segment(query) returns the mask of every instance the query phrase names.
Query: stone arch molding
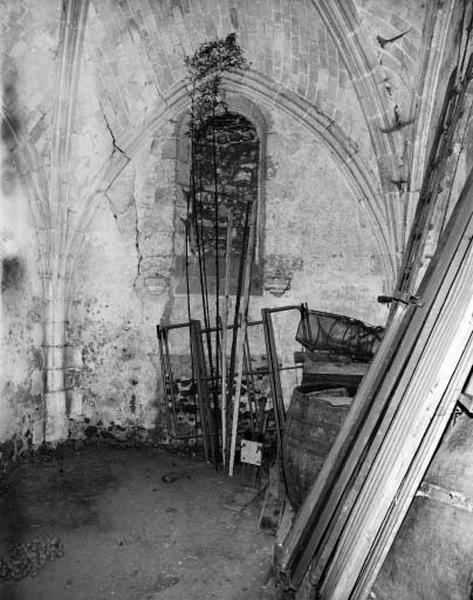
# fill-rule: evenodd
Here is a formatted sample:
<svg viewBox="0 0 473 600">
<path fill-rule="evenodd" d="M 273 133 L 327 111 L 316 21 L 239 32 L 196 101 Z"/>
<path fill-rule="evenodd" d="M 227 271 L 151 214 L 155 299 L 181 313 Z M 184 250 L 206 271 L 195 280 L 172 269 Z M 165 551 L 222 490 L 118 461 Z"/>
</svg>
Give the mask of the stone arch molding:
<svg viewBox="0 0 473 600">
<path fill-rule="evenodd" d="M 356 145 L 333 120 L 298 95 L 275 83 L 264 75 L 250 71 L 242 73 L 226 74 L 222 79 L 223 85 L 227 92 L 229 100 L 234 101 L 242 111 L 250 110 L 249 116 L 250 120 L 255 119 L 254 107 L 261 107 L 260 112 L 261 116 L 275 107 L 294 118 L 315 135 L 321 144 L 329 153 L 344 175 L 349 185 L 366 209 L 377 244 L 385 275 L 387 289 L 391 289 L 396 277 L 396 252 L 392 245 L 389 233 L 389 224 L 383 203 L 382 191 L 378 187 L 376 174 L 372 172 L 361 155 Z M 148 119 L 138 131 L 131 129 L 120 136 L 122 153 L 115 152 L 109 159 L 98 174 L 93 187 L 82 200 L 81 204 L 84 208 L 78 220 L 69 245 L 72 256 L 78 256 L 84 239 L 82 234 L 92 220 L 95 206 L 94 200 L 111 184 L 141 148 L 151 140 L 169 120 L 176 122 L 188 107 L 189 101 L 188 89 L 185 83 L 181 83 L 173 89 L 153 116 Z"/>
</svg>

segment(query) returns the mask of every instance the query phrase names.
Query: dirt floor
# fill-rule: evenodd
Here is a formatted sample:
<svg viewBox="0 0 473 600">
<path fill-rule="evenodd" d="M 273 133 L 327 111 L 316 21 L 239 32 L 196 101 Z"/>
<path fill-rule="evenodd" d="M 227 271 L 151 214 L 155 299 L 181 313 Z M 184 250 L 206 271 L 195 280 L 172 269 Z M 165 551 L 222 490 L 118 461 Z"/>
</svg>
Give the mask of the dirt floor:
<svg viewBox="0 0 473 600">
<path fill-rule="evenodd" d="M 255 489 L 242 486 L 238 477 L 231 479 L 215 471 L 213 467 L 196 459 L 172 455 L 162 450 L 120 449 L 96 449 L 72 453 L 67 457 L 18 466 L 1 485 L 0 492 L 0 557 L 7 558 L 0 576 L 0 600 L 174 600 L 261 600 L 270 596 L 265 586 L 271 566 L 274 538 L 258 530 L 258 520 L 263 494 L 255 498 Z M 36 576 L 28 575 L 17 581 L 4 578 L 8 564 L 24 560 L 28 571 L 28 560 L 20 549 L 29 548 L 30 557 L 50 538 L 55 538 L 55 549 L 64 548 L 40 567 Z M 14 555 L 11 548 L 23 543 Z"/>
</svg>

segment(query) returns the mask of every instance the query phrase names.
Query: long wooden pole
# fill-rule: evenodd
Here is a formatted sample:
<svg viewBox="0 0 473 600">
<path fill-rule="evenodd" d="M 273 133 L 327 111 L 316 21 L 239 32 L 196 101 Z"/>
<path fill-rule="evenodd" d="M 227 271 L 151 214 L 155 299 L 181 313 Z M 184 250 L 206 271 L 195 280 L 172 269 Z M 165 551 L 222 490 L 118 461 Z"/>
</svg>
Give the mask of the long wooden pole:
<svg viewBox="0 0 473 600">
<path fill-rule="evenodd" d="M 246 255 L 246 251 L 248 244 L 248 233 L 251 208 L 248 202 L 246 209 L 242 243 L 238 270 L 237 291 L 236 289 L 233 323 L 232 338 L 230 358 L 230 362 L 227 379 L 227 408 L 233 395 L 235 370 L 236 348 L 240 324 L 240 312 L 242 288 L 243 284 Z M 227 430 L 227 447 L 224 449 L 229 457 L 230 447 L 229 441 L 230 437 L 229 433 L 231 425 L 228 419 L 226 424 Z"/>
<path fill-rule="evenodd" d="M 222 442 L 222 461 L 225 468 L 226 463 L 226 454 L 227 412 L 227 335 L 230 296 L 231 265 L 232 267 L 232 245 L 233 223 L 233 213 L 230 211 L 228 216 L 225 255 L 225 270 L 224 293 L 224 298 L 222 314 L 222 333 L 221 356 L 221 420 Z"/>
<path fill-rule="evenodd" d="M 252 265 L 255 245 L 257 212 L 257 203 L 255 200 L 252 205 L 248 247 L 245 265 L 245 275 L 243 287 L 243 294 L 241 312 L 241 329 L 238 333 L 236 352 L 236 370 L 237 374 L 236 378 L 233 410 L 231 440 L 229 463 L 229 475 L 233 477 L 237 432 L 243 370 L 244 346 L 244 342 L 247 334 L 248 312 Z"/>
</svg>

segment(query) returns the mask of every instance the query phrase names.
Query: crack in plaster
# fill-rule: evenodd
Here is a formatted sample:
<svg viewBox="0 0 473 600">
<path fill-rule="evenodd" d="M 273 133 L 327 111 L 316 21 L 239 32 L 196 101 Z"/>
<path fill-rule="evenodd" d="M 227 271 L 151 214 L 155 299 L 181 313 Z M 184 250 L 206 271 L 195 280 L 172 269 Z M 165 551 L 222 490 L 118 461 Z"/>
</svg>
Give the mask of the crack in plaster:
<svg viewBox="0 0 473 600">
<path fill-rule="evenodd" d="M 102 112 L 103 117 L 108 131 L 109 131 L 112 141 L 112 145 L 114 149 L 114 151 L 117 150 L 124 156 L 129 160 L 131 160 L 130 159 L 124 150 L 116 143 L 116 139 L 108 120 L 104 112 Z"/>
<path fill-rule="evenodd" d="M 106 190 L 102 191 L 102 195 L 103 194 L 107 200 L 111 210 L 114 218 L 118 225 L 118 218 L 126 214 L 135 203 L 133 198 L 121 211 L 119 210 L 109 195 L 108 192 L 113 182 L 112 182 Z"/>
</svg>

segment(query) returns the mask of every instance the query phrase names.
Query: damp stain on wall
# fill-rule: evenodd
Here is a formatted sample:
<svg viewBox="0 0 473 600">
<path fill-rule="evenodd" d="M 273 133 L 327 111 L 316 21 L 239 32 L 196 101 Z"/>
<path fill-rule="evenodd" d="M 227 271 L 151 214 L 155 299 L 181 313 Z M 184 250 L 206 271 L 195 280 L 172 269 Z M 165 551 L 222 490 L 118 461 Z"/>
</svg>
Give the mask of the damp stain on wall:
<svg viewBox="0 0 473 600">
<path fill-rule="evenodd" d="M 1 288 L 2 293 L 9 291 L 20 291 L 24 280 L 24 271 L 25 271 L 23 263 L 19 257 L 14 256 L 12 257 L 7 257 L 3 258 L 2 263 Z"/>
<path fill-rule="evenodd" d="M 10 58 L 6 58 L 2 70 L 3 85 L 2 98 L 3 113 L 0 126 L 0 135 L 4 145 L 6 152 L 2 160 L 1 169 L 1 190 L 6 195 L 10 195 L 15 191 L 16 177 L 16 162 L 15 158 L 16 138 L 20 130 L 20 120 L 18 114 L 17 83 L 17 71 L 15 66 Z"/>
</svg>

